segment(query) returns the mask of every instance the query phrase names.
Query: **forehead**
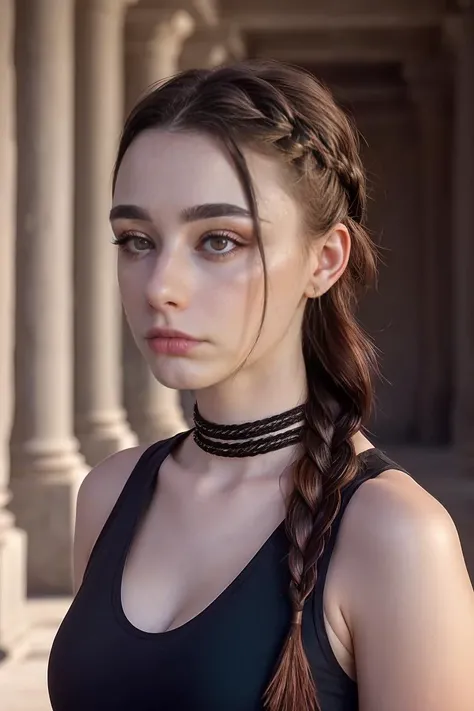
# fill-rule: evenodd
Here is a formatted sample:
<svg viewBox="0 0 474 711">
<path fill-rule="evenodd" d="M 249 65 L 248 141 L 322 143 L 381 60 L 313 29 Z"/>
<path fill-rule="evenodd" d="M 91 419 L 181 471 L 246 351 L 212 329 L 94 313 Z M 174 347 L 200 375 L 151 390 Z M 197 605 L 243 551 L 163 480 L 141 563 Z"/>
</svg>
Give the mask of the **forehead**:
<svg viewBox="0 0 474 711">
<path fill-rule="evenodd" d="M 211 203 L 230 203 L 247 207 L 245 193 L 231 159 L 216 140 L 204 134 L 167 131 L 159 128 L 145 131 L 134 140 L 126 152 L 118 173 L 113 204 L 136 204 L 149 210 L 158 209 L 180 209 L 193 205 Z M 281 168 L 275 159 L 246 148 L 244 153 L 253 182 L 261 217 L 265 213 L 290 209 L 293 201 L 285 187 Z"/>
</svg>

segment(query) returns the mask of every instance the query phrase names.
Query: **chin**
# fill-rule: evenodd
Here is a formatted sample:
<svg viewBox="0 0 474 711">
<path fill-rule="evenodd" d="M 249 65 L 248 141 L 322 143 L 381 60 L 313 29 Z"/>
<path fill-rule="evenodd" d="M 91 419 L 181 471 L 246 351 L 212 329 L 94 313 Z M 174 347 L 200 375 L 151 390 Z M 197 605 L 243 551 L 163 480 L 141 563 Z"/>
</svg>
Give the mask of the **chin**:
<svg viewBox="0 0 474 711">
<path fill-rule="evenodd" d="M 154 376 L 163 385 L 171 389 L 180 390 L 198 390 L 216 385 L 224 379 L 224 377 L 220 377 L 212 367 L 205 367 L 203 363 L 197 363 L 181 358 L 167 358 L 149 364 Z"/>
</svg>

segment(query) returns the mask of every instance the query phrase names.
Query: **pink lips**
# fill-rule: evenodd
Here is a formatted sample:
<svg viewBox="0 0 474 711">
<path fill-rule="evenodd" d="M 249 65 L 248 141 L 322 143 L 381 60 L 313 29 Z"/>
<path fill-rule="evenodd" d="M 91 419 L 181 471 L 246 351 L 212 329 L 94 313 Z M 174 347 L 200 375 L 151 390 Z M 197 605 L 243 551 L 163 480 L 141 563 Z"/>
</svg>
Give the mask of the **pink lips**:
<svg viewBox="0 0 474 711">
<path fill-rule="evenodd" d="M 184 333 L 170 329 L 151 329 L 146 335 L 150 347 L 153 352 L 160 354 L 179 356 L 185 356 L 195 347 L 202 342 Z"/>
</svg>

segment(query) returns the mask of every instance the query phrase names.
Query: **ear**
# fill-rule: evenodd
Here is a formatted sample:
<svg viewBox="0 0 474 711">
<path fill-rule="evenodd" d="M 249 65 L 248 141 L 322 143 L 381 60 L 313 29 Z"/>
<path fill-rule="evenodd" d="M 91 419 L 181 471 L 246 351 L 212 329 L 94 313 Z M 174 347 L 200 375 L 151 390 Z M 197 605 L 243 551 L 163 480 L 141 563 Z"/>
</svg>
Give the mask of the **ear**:
<svg viewBox="0 0 474 711">
<path fill-rule="evenodd" d="M 351 248 L 351 239 L 347 227 L 341 223 L 337 223 L 328 233 L 311 243 L 309 257 L 311 264 L 311 274 L 305 294 L 308 298 L 318 297 L 327 292 L 341 276 L 347 267 Z"/>
</svg>

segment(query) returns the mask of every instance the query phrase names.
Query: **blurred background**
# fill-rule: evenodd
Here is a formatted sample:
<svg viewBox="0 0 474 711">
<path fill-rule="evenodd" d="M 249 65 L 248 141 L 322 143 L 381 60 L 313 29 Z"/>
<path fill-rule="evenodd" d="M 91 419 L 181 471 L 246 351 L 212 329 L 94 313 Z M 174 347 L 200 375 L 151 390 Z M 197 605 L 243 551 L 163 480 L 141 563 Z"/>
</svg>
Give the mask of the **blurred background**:
<svg viewBox="0 0 474 711">
<path fill-rule="evenodd" d="M 141 360 L 122 321 L 108 218 L 113 160 L 124 116 L 150 84 L 187 67 L 210 67 L 246 57 L 275 58 L 303 66 L 324 81 L 353 116 L 362 135 L 363 154 L 370 181 L 369 225 L 382 255 L 378 289 L 365 296 L 358 316 L 379 347 L 384 378 L 378 385 L 378 410 L 371 426 L 371 437 L 447 507 L 458 526 L 469 570 L 474 575 L 474 101 L 474 0 L 96 0 L 0 0 L 0 656 L 0 708 L 4 711 L 49 709 L 44 687 L 45 664 L 51 637 L 71 595 L 70 555 L 76 492 L 88 469 L 110 453 L 139 442 L 153 442 L 187 427 L 193 396 L 168 390 L 154 381 Z"/>
</svg>

